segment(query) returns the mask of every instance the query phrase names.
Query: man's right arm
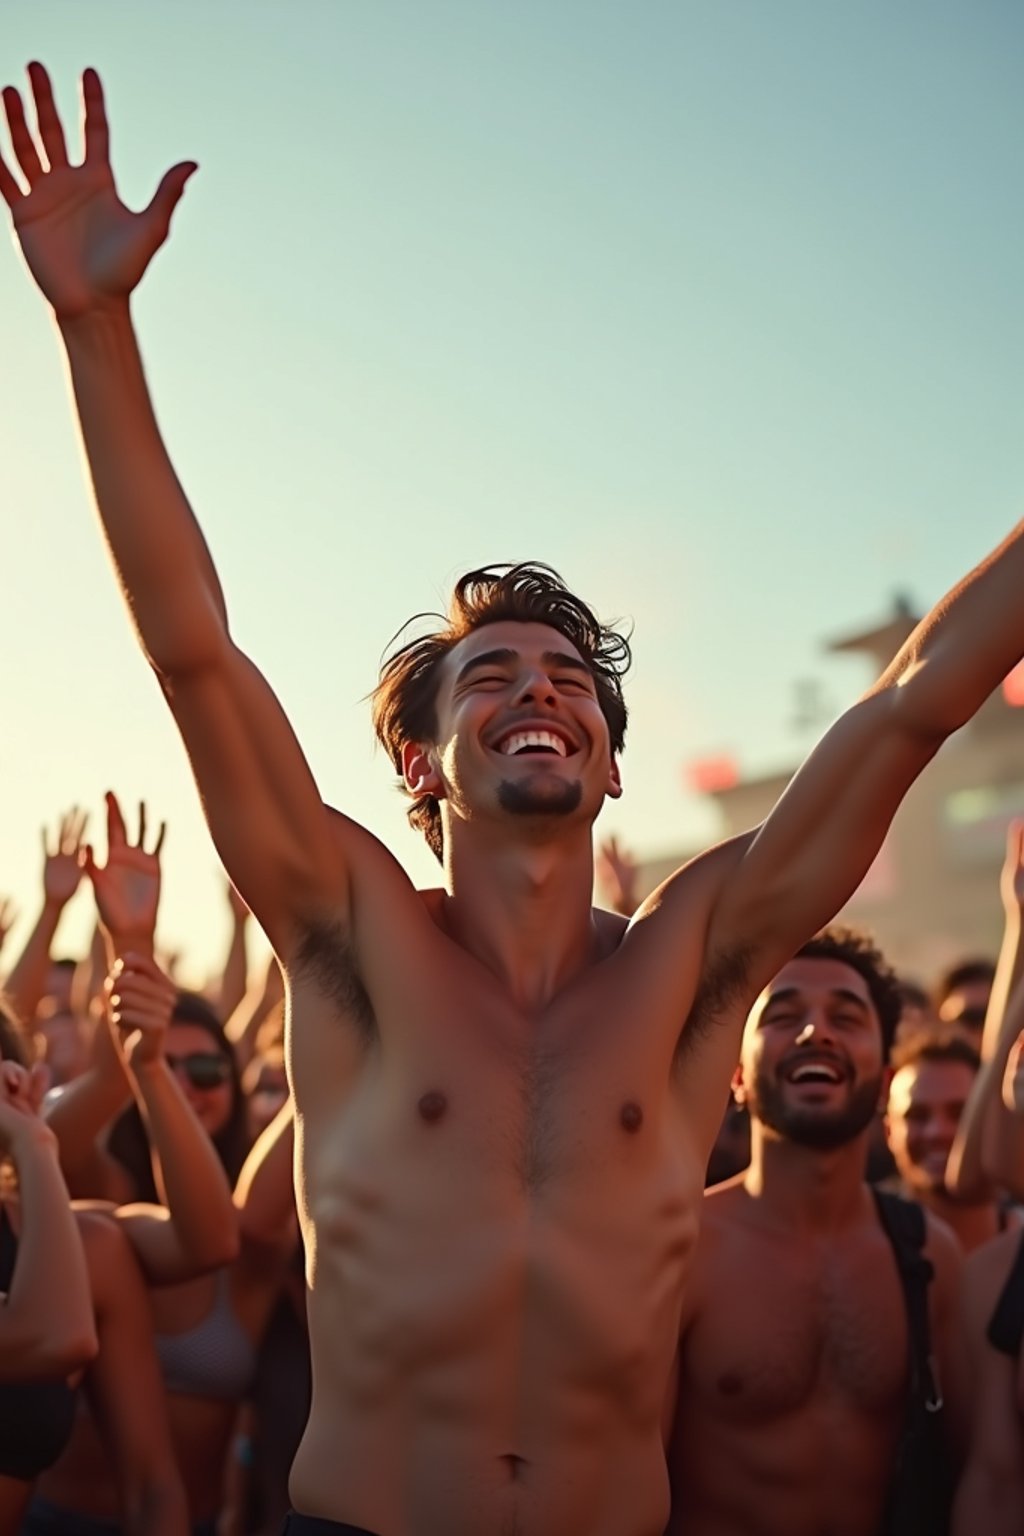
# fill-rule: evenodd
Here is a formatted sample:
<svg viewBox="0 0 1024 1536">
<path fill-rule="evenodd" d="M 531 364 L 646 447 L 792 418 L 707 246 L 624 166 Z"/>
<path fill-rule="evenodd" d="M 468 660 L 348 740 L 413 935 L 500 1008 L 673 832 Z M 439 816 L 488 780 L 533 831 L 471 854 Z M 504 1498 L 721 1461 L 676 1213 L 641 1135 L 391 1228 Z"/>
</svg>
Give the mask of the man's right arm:
<svg viewBox="0 0 1024 1536">
<path fill-rule="evenodd" d="M 0 161 L 0 192 L 8 203 L 27 266 L 52 307 L 64 343 L 81 431 L 105 538 L 141 646 L 160 681 L 185 741 L 215 843 L 232 879 L 279 951 L 287 951 L 302 914 L 328 910 L 338 917 L 347 903 L 347 881 L 338 845 L 304 756 L 269 685 L 231 640 L 220 585 L 206 545 L 163 444 L 152 407 L 130 315 L 129 296 L 169 232 L 170 217 L 194 166 L 184 163 L 169 171 L 148 209 L 134 215 L 118 200 L 110 165 L 107 121 L 100 81 L 92 70 L 84 75 L 85 159 L 70 166 L 46 71 L 34 64 L 30 69 L 41 143 L 50 169 L 44 169 L 17 91 L 4 91 L 11 139 L 28 192 Z"/>
</svg>

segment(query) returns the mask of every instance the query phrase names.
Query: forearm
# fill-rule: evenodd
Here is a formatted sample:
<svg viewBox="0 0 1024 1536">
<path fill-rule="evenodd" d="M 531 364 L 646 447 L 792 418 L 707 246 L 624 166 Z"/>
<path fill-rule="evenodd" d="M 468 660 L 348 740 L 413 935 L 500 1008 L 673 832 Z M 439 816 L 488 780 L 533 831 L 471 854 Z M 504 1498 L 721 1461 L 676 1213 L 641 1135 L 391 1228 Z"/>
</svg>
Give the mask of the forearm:
<svg viewBox="0 0 1024 1536">
<path fill-rule="evenodd" d="M 92 1066 L 58 1093 L 48 1097 L 44 1105 L 44 1116 L 47 1124 L 58 1140 L 61 1166 L 68 1181 L 78 1196 L 92 1195 L 103 1196 L 107 1191 L 87 1188 L 81 1181 L 95 1166 L 100 1136 L 106 1128 L 132 1101 L 130 1083 L 111 1047 L 111 1059 Z M 96 1025 L 97 1029 L 107 1029 L 106 1022 L 101 1020 Z"/>
<path fill-rule="evenodd" d="M 1024 523 L 1020 523 L 1006 540 L 937 604 L 908 640 L 882 679 L 883 685 L 907 688 L 906 722 L 922 735 L 942 739 L 963 725 L 1005 678 L 1024 653 Z"/>
<path fill-rule="evenodd" d="M 262 1246 L 276 1247 L 292 1237 L 296 1215 L 294 1183 L 294 1122 L 293 1105 L 290 1098 L 252 1148 L 239 1177 L 235 1192 L 235 1202 L 240 1214 L 240 1230 L 243 1238 Z"/>
<path fill-rule="evenodd" d="M 35 1016 L 45 988 L 53 943 L 63 909 L 62 904 L 45 900 L 36 923 L 4 985 L 4 991 L 27 1035 L 33 1033 Z"/>
<path fill-rule="evenodd" d="M 1002 1103 L 1001 1089 L 1007 1062 L 1014 1042 L 1024 1024 L 1024 942 L 1019 908 L 1007 910 L 1002 944 L 985 1023 L 981 1049 L 982 1063 L 963 1113 L 949 1161 L 948 1184 L 953 1193 L 968 1198 L 989 1179 L 1017 1193 L 1024 1183 L 1024 1120 L 1010 1113 Z"/>
<path fill-rule="evenodd" d="M 21 1196 L 22 1223 L 17 1260 L 6 1305 L 0 1312 L 0 1375 L 15 1379 L 21 1371 L 29 1375 L 66 1372 L 86 1362 L 95 1352 L 95 1329 L 89 1281 L 83 1248 L 60 1167 L 53 1135 L 42 1124 L 34 1125 L 21 1146 L 13 1149 Z"/>
<path fill-rule="evenodd" d="M 226 635 L 226 612 L 222 592 L 209 552 L 163 444 L 152 407 L 127 301 L 61 326 L 83 442 L 106 539 L 139 637 L 153 666 L 164 676 L 200 669 L 215 659 Z"/>
<path fill-rule="evenodd" d="M 247 917 L 234 917 L 228 950 L 222 974 L 219 998 L 219 1012 L 222 1020 L 228 1020 L 245 997 L 248 969 L 247 944 Z"/>
<path fill-rule="evenodd" d="M 167 1209 L 185 1260 L 199 1269 L 224 1262 L 225 1233 L 236 1230 L 237 1219 L 228 1182 L 215 1147 L 193 1113 L 165 1061 L 161 1060 L 132 1068 L 136 1097 L 147 1127 L 159 1192 Z"/>
</svg>

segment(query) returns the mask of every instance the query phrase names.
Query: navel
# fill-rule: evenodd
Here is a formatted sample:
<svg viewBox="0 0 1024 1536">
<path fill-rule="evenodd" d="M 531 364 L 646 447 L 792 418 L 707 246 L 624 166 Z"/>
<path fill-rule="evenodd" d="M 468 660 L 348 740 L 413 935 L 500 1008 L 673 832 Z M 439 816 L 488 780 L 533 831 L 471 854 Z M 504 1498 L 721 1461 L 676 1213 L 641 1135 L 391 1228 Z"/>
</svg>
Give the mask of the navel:
<svg viewBox="0 0 1024 1536">
<path fill-rule="evenodd" d="M 422 1095 L 418 1102 L 417 1108 L 422 1119 L 428 1123 L 434 1123 L 440 1120 L 446 1112 L 447 1106 L 447 1098 L 441 1091 L 433 1090 Z"/>
<path fill-rule="evenodd" d="M 643 1111 L 639 1104 L 633 1101 L 627 1101 L 622 1107 L 620 1113 L 620 1122 L 625 1130 L 630 1133 L 636 1133 L 640 1128 L 643 1121 Z"/>
</svg>

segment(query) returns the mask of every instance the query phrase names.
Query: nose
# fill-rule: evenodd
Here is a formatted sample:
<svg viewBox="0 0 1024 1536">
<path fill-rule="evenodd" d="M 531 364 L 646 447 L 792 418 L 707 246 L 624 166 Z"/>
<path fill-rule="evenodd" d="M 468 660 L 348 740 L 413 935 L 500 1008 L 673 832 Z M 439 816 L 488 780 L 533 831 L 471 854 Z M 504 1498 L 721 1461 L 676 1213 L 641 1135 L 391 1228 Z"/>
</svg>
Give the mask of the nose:
<svg viewBox="0 0 1024 1536">
<path fill-rule="evenodd" d="M 518 704 L 537 703 L 553 704 L 558 700 L 553 682 L 543 667 L 537 666 L 525 670 L 518 681 L 515 697 Z"/>
<path fill-rule="evenodd" d="M 796 1045 L 815 1044 L 832 1044 L 832 1033 L 825 1014 L 814 1010 L 807 1015 L 803 1027 L 796 1039 Z"/>
</svg>

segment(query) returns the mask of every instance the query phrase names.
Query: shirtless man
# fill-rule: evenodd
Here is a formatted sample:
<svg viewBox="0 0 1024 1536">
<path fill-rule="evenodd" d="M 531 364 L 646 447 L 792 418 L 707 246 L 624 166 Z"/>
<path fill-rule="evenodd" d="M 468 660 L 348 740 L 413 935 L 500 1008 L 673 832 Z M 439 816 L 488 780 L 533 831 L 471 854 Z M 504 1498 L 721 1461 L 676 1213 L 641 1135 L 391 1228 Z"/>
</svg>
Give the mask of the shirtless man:
<svg viewBox="0 0 1024 1536">
<path fill-rule="evenodd" d="M 950 1035 L 948 1030 L 918 1034 L 895 1052 L 885 1115 L 886 1134 L 905 1197 L 917 1200 L 951 1228 L 965 1254 L 972 1252 L 1011 1225 L 1019 1227 L 1019 1218 L 1010 1216 L 991 1181 L 981 1177 L 974 1186 L 952 1193 L 947 1186 L 947 1166 L 960 1121 L 981 1065 L 979 1056 L 971 1041 L 960 1035 Z"/>
<path fill-rule="evenodd" d="M 920 1454 L 928 1473 L 899 1495 L 890 1485 L 908 1415 L 909 1312 L 894 1251 L 864 1173 L 871 1122 L 885 1090 L 886 1056 L 901 1010 L 895 980 L 865 939 L 841 930 L 827 930 L 799 950 L 762 993 L 748 1019 L 733 1091 L 751 1112 L 752 1158 L 747 1172 L 709 1192 L 683 1309 L 678 1403 L 670 1451 L 673 1503 L 670 1536 L 865 1536 L 911 1531 L 938 1536 L 944 1526 L 916 1500 L 940 1493 L 944 1456 Z M 962 1412 L 957 1327 L 958 1246 L 950 1230 L 927 1215 L 924 1252 L 935 1269 L 927 1304 L 940 1393 Z M 919 1519 L 900 1524 L 894 1505 L 909 1494 Z M 919 1217 L 920 1208 L 888 1197 L 902 1213 Z"/>
<path fill-rule="evenodd" d="M 960 585 L 918 629 L 882 679 L 834 726 L 764 826 L 693 860 L 627 921 L 592 910 L 592 825 L 606 797 L 617 796 L 625 714 L 619 686 L 628 648 L 543 568 L 478 574 L 461 585 L 443 636 L 397 656 L 377 693 L 376 722 L 444 869 L 444 888 L 420 894 L 372 834 L 324 805 L 286 716 L 262 676 L 233 643 L 215 568 L 156 427 L 131 322 L 128 298 L 160 246 L 193 164 L 174 166 L 144 213 L 130 214 L 115 194 L 100 80 L 84 75 L 85 161 L 72 167 L 45 71 L 31 65 L 37 138 L 14 88 L 3 93 L 20 179 L 3 165 L 0 182 L 27 265 L 53 310 L 66 353 L 100 518 L 139 637 L 184 737 L 216 846 L 235 885 L 272 942 L 288 981 L 288 1065 L 295 1098 L 298 1197 L 307 1255 L 314 1402 L 290 1483 L 296 1510 L 388 1536 L 660 1536 L 670 1506 L 661 1430 L 686 1268 L 701 1211 L 703 1173 L 737 1054 L 741 1014 L 784 959 L 842 904 L 864 875 L 905 792 L 948 734 L 965 722 L 1024 653 L 1024 528 Z M 697 1027 L 684 1028 L 700 990 Z"/>
</svg>

